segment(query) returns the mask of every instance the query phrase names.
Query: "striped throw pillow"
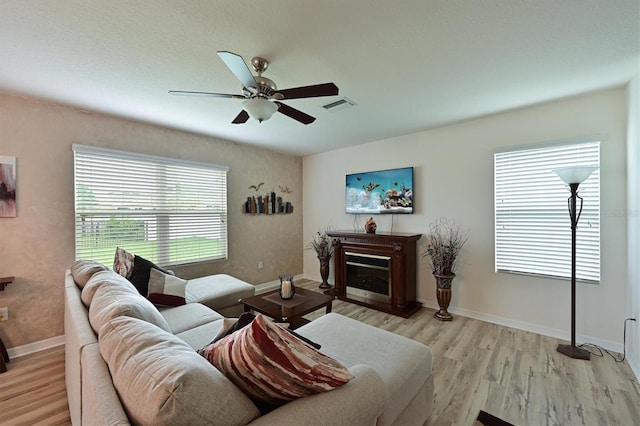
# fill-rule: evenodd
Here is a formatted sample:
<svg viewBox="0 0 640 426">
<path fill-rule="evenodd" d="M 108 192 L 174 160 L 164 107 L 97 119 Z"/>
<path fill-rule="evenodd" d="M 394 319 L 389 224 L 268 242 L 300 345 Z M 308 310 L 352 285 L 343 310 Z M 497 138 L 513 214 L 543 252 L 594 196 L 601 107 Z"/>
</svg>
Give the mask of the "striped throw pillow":
<svg viewBox="0 0 640 426">
<path fill-rule="evenodd" d="M 295 399 L 331 390 L 343 385 L 353 378 L 349 371 L 339 362 L 323 354 L 259 314 L 251 324 L 224 338 L 200 350 L 201 354 L 255 402 L 260 406 L 274 407 Z"/>
</svg>

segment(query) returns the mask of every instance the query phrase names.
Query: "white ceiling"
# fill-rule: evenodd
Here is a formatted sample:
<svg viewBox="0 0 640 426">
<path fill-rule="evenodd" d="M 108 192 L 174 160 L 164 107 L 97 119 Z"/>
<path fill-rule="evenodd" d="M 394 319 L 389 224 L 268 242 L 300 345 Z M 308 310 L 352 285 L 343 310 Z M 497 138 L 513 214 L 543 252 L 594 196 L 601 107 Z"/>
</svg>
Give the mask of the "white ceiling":
<svg viewBox="0 0 640 426">
<path fill-rule="evenodd" d="M 305 155 L 398 136 L 502 111 L 624 84 L 640 72 L 640 14 L 637 0 L 138 0 L 0 0 L 0 91 L 47 99 L 82 108 L 270 148 L 291 154 Z M 240 83 L 215 53 L 221 49 L 241 54 L 248 63 L 253 56 L 263 56 L 271 62 L 265 76 L 275 81 L 280 89 L 329 82 L 340 87 L 340 96 L 286 101 L 290 105 L 318 118 L 307 127 L 279 113 L 262 123 L 252 120 L 243 125 L 230 124 L 241 109 L 241 100 L 170 96 L 167 90 L 180 90 L 241 93 Z M 320 106 L 345 96 L 359 105 L 337 112 L 327 112 Z"/>
</svg>

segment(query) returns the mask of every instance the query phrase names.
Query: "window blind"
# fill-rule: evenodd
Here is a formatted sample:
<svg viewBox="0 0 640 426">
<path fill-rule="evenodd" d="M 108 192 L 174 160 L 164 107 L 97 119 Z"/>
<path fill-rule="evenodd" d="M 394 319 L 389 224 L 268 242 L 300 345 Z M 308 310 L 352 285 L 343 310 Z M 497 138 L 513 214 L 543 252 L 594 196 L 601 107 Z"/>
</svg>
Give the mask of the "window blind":
<svg viewBox="0 0 640 426">
<path fill-rule="evenodd" d="M 571 278 L 571 227 L 567 199 L 570 195 L 568 187 L 552 170 L 557 168 L 573 166 L 599 166 L 600 142 L 589 142 L 515 151 L 494 153 L 495 212 L 495 271 L 500 272 L 511 272 L 567 278 Z M 578 195 L 583 197 L 583 208 L 577 230 L 576 279 L 598 283 L 600 279 L 600 177 L 598 169 L 579 186 Z"/>
<path fill-rule="evenodd" d="M 115 249 L 119 246 L 130 252 L 164 266 L 227 258 L 227 167 L 160 157 L 144 155 L 73 144 L 74 162 L 76 258 L 92 259 L 107 265 L 112 265 Z"/>
</svg>

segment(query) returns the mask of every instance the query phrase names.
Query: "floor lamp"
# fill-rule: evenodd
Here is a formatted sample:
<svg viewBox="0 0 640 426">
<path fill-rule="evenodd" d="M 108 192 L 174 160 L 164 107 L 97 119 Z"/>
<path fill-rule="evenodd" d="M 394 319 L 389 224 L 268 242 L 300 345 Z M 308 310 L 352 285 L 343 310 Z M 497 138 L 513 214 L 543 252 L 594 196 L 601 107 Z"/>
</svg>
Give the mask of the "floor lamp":
<svg viewBox="0 0 640 426">
<path fill-rule="evenodd" d="M 577 193 L 579 185 L 586 180 L 597 167 L 587 166 L 582 166 L 578 167 L 570 167 L 555 169 L 552 171 L 569 186 L 571 194 L 568 200 L 569 216 L 570 214 L 572 236 L 571 251 L 572 255 L 571 260 L 571 345 L 558 344 L 557 351 L 572 358 L 590 360 L 590 352 L 582 348 L 576 346 L 575 308 L 576 304 L 576 236 L 577 225 L 582 211 L 583 199 Z M 580 203 L 579 210 L 577 210 L 577 199 L 580 199 Z"/>
</svg>

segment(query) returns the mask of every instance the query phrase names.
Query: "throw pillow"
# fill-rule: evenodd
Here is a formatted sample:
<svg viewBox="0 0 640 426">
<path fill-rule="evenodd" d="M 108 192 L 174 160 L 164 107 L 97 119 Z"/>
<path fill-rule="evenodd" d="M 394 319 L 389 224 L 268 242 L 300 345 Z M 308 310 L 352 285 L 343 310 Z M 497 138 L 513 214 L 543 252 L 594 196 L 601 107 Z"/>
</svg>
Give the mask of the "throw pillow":
<svg viewBox="0 0 640 426">
<path fill-rule="evenodd" d="M 253 313 L 245 312 L 238 318 L 224 318 L 223 325 L 210 344 L 214 343 L 231 334 L 243 328 L 251 323 L 256 317 Z M 308 344 L 319 350 L 322 346 L 288 328 L 288 324 L 284 324 L 280 323 L 279 326 L 294 336 Z M 202 349 L 197 352 L 201 353 Z"/>
<path fill-rule="evenodd" d="M 113 267 L 114 271 L 128 279 L 130 279 L 134 264 L 134 255 L 130 253 L 119 247 L 116 248 L 116 249 Z"/>
<path fill-rule="evenodd" d="M 343 385 L 353 378 L 348 369 L 332 358 L 321 353 L 259 314 L 251 324 L 201 350 L 201 354 L 260 406 L 272 408 L 293 400 L 333 389 Z"/>
<path fill-rule="evenodd" d="M 153 303 L 157 305 L 172 306 L 178 306 L 186 304 L 185 291 L 187 281 L 173 275 L 166 274 L 154 268 L 150 268 L 150 278 L 148 284 L 148 293 L 147 298 Z"/>
<path fill-rule="evenodd" d="M 133 268 L 129 279 L 142 295 L 146 297 L 149 293 L 148 289 L 150 274 L 152 268 L 167 274 L 167 271 L 148 260 L 137 255 L 134 255 L 134 259 Z"/>
<path fill-rule="evenodd" d="M 251 323 L 255 318 L 255 314 L 248 312 L 243 312 L 240 317 L 236 319 L 230 318 L 225 318 L 223 321 L 223 325 L 221 329 L 215 337 L 211 343 L 214 343 L 231 334 L 243 328 Z"/>
</svg>

